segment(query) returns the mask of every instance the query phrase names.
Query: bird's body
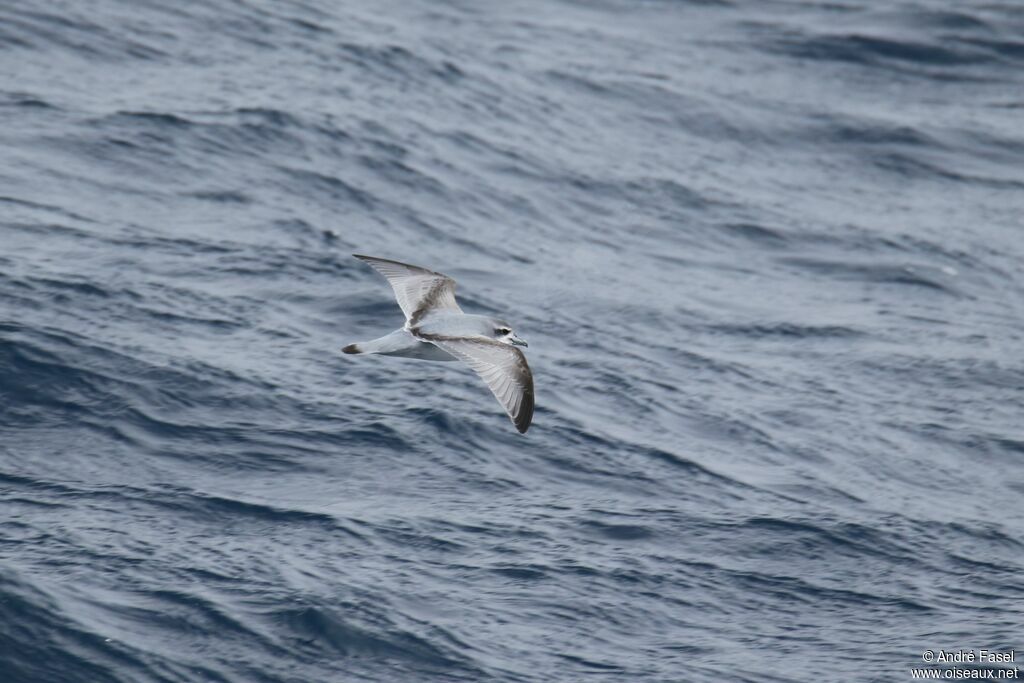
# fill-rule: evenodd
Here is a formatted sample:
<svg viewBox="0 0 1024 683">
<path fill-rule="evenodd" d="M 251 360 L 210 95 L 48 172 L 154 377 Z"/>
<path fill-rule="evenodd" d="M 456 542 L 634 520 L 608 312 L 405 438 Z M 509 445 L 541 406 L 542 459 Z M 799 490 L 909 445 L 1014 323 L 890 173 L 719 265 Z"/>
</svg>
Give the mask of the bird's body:
<svg viewBox="0 0 1024 683">
<path fill-rule="evenodd" d="M 348 354 L 376 354 L 436 361 L 464 360 L 484 380 L 509 415 L 518 430 L 524 433 L 531 424 L 534 407 L 534 395 L 532 375 L 524 355 L 516 346 L 527 346 L 504 321 L 486 316 L 465 314 L 458 305 L 454 298 L 455 281 L 442 274 L 392 260 L 356 255 L 387 278 L 407 319 L 404 327 L 375 340 L 348 345 L 341 350 Z"/>
</svg>

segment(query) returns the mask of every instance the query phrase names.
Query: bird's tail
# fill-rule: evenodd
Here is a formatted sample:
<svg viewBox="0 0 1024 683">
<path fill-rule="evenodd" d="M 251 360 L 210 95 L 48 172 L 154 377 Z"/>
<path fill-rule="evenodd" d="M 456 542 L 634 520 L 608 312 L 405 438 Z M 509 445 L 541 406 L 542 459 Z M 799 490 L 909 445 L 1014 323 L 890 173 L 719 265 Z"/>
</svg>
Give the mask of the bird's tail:
<svg viewBox="0 0 1024 683">
<path fill-rule="evenodd" d="M 346 354 L 376 354 L 436 361 L 454 361 L 458 359 L 433 344 L 416 339 L 408 330 L 400 329 L 378 339 L 350 344 L 341 350 Z"/>
<path fill-rule="evenodd" d="M 387 354 L 407 347 L 412 343 L 416 343 L 407 331 L 401 329 L 381 338 L 360 342 L 350 344 L 341 349 L 344 354 Z"/>
</svg>

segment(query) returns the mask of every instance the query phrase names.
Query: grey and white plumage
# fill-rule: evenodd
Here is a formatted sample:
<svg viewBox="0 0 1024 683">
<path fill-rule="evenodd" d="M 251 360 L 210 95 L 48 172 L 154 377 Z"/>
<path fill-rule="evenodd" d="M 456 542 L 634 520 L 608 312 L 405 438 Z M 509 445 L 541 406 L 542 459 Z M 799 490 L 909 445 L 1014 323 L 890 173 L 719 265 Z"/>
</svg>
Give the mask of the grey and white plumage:
<svg viewBox="0 0 1024 683">
<path fill-rule="evenodd" d="M 504 320 L 464 313 L 455 300 L 455 281 L 448 276 L 423 268 L 387 259 L 354 254 L 384 276 L 392 286 L 396 299 L 407 320 L 403 327 L 379 339 L 348 345 L 341 350 L 348 354 L 378 354 L 437 361 L 461 360 L 471 367 L 484 381 L 504 408 L 520 433 L 525 433 L 531 424 L 534 408 L 534 390 L 532 374 L 524 354 L 518 347 L 527 345 Z"/>
</svg>

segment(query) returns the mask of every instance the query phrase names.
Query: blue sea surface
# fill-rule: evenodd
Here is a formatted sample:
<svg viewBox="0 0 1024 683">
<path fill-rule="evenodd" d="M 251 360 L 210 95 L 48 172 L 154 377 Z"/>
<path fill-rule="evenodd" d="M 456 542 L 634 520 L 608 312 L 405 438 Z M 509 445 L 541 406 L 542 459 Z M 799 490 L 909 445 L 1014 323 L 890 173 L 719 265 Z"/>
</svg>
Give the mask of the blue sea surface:
<svg viewBox="0 0 1024 683">
<path fill-rule="evenodd" d="M 809 0 L 512 0 L 508 2 L 361 0 L 93 0 L 89 2 L 0 2 L 0 683 L 641 682 L 909 681 L 925 650 L 1024 650 L 1024 13 L 1020 2 Z M 387 334 L 403 321 L 388 285 L 351 252 L 409 261 L 454 276 L 465 311 L 505 317 L 528 342 L 538 407 L 530 432 L 520 436 L 478 377 L 462 364 L 340 354 L 341 346 Z"/>
</svg>

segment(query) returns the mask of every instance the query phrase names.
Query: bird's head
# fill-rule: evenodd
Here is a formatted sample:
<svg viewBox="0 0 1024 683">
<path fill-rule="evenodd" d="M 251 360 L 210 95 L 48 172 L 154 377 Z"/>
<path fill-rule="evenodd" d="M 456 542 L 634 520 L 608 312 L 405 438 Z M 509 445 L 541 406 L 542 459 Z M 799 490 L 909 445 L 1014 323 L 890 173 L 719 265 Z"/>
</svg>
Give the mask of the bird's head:
<svg viewBox="0 0 1024 683">
<path fill-rule="evenodd" d="M 528 347 L 527 342 L 518 336 L 516 334 L 508 323 L 496 319 L 492 321 L 493 323 L 493 339 L 510 345 Z"/>
</svg>

